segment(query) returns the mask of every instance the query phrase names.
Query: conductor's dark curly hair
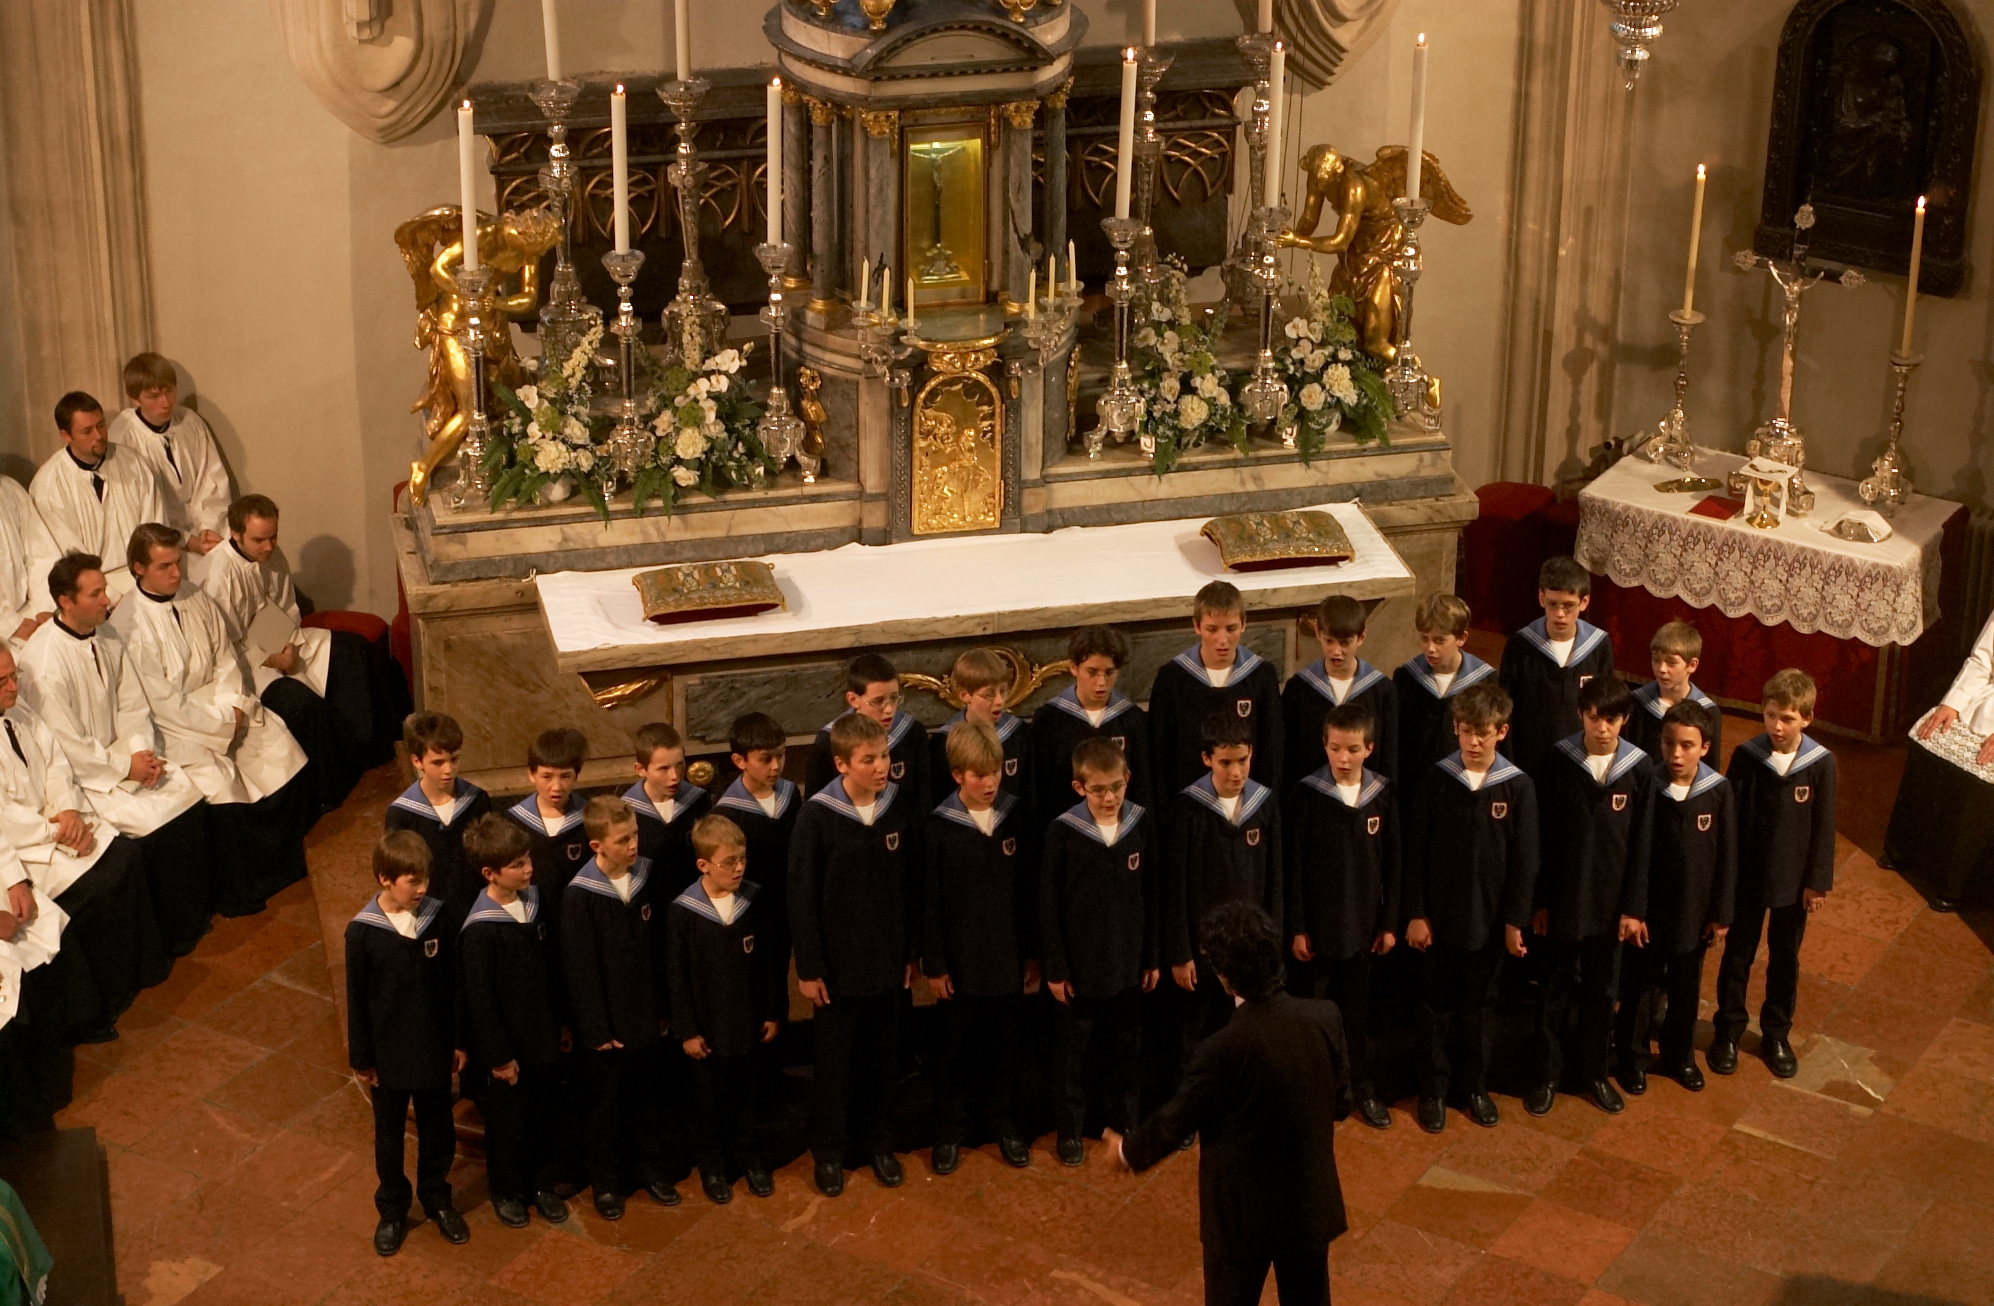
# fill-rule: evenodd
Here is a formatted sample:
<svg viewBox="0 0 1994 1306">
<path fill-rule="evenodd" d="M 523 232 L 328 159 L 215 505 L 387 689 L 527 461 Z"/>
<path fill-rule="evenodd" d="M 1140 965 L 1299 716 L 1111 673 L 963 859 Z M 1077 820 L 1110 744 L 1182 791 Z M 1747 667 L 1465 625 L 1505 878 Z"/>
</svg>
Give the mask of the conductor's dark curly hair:
<svg viewBox="0 0 1994 1306">
<path fill-rule="evenodd" d="M 1235 994 L 1249 1001 L 1265 1000 L 1275 995 L 1285 985 L 1285 969 L 1278 929 L 1268 914 L 1258 906 L 1238 901 L 1221 904 L 1206 914 L 1202 922 L 1201 949 L 1212 968 L 1226 980 Z"/>
</svg>

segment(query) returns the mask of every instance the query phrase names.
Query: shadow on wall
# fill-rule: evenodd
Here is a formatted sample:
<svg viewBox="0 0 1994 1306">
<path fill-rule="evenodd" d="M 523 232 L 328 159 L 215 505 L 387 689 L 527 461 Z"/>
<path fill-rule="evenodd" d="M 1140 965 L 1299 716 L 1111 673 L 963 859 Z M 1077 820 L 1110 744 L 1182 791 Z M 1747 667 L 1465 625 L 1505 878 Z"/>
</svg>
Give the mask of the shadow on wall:
<svg viewBox="0 0 1994 1306">
<path fill-rule="evenodd" d="M 301 593 L 308 596 L 314 608 L 319 611 L 346 609 L 353 604 L 356 575 L 352 550 L 346 543 L 331 535 L 320 535 L 308 540 L 297 552 L 293 580 Z"/>
<path fill-rule="evenodd" d="M 39 465 L 25 455 L 9 453 L 0 455 L 0 474 L 12 478 L 25 487 L 31 482 Z"/>
</svg>

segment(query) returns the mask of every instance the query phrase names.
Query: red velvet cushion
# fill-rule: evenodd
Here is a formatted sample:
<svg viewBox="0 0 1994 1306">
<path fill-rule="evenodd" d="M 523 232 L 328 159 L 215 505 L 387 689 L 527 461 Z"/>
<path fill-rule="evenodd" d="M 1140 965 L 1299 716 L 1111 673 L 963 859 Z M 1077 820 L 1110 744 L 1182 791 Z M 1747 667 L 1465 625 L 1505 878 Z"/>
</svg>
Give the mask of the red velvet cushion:
<svg viewBox="0 0 1994 1306">
<path fill-rule="evenodd" d="M 303 618 L 302 625 L 309 628 L 319 628 L 356 634 L 372 643 L 383 639 L 389 634 L 389 622 L 371 613 L 335 610 L 309 614 Z"/>
<path fill-rule="evenodd" d="M 1555 501 L 1555 494 L 1550 488 L 1534 484 L 1510 482 L 1492 482 L 1475 490 L 1480 506 L 1480 519 L 1487 520 L 1518 521 L 1544 509 Z"/>
</svg>

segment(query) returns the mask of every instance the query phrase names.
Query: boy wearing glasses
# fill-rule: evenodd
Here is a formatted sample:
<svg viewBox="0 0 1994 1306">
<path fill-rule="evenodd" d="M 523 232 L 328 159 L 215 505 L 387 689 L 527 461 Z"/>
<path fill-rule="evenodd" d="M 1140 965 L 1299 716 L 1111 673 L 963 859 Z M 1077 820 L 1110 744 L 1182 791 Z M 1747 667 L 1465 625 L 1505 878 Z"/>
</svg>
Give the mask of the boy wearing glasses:
<svg viewBox="0 0 1994 1306">
<path fill-rule="evenodd" d="M 888 751 L 888 780 L 896 786 L 901 800 L 911 811 L 922 812 L 929 810 L 927 733 L 913 716 L 901 710 L 903 695 L 899 676 L 892 662 L 879 654 L 866 654 L 854 659 L 848 667 L 845 693 L 846 711 L 820 729 L 815 740 L 806 773 L 806 790 L 813 795 L 838 778 L 839 772 L 830 733 L 837 720 L 855 713 L 871 718 L 886 732 Z"/>
</svg>

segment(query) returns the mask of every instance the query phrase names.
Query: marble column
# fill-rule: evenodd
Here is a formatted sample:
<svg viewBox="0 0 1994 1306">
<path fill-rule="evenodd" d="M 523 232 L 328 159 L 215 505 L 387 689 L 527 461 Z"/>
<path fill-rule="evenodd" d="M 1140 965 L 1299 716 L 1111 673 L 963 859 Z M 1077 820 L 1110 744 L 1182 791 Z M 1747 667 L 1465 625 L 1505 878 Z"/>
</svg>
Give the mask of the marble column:
<svg viewBox="0 0 1994 1306">
<path fill-rule="evenodd" d="M 1023 100 L 1003 105 L 1003 220 L 999 227 L 1002 241 L 1002 289 L 1012 302 L 1022 304 L 1028 292 L 1028 275 L 1032 266 L 1031 248 L 1034 231 L 1031 167 L 1033 131 L 1039 100 Z"/>
<path fill-rule="evenodd" d="M 810 228 L 811 254 L 809 276 L 812 283 L 811 310 L 829 312 L 842 281 L 838 260 L 839 187 L 834 135 L 837 121 L 837 107 L 829 102 L 806 97 L 805 102 L 810 123 Z"/>
<path fill-rule="evenodd" d="M 809 284 L 809 252 L 812 246 L 811 191 L 811 131 L 808 109 L 801 94 L 786 82 L 782 92 L 784 106 L 782 116 L 784 175 L 783 220 L 784 239 L 791 245 L 793 251 L 785 273 L 785 281 L 792 290 Z"/>
<path fill-rule="evenodd" d="M 856 233 L 857 247 L 848 255 L 852 265 L 869 259 L 876 274 L 883 264 L 896 264 L 892 270 L 898 285 L 903 286 L 907 268 L 898 265 L 893 253 L 898 246 L 898 227 L 901 210 L 900 124 L 897 110 L 863 111 L 857 116 L 863 130 L 858 139 L 863 151 L 862 168 L 865 192 L 862 224 Z M 903 296 L 896 290 L 896 301 Z"/>
<path fill-rule="evenodd" d="M 1043 193 L 1044 208 L 1041 225 L 1044 233 L 1043 249 L 1059 257 L 1061 278 L 1071 276 L 1066 267 L 1067 172 L 1066 109 L 1071 80 L 1045 98 L 1046 113 L 1043 140 L 1045 162 Z"/>
</svg>

